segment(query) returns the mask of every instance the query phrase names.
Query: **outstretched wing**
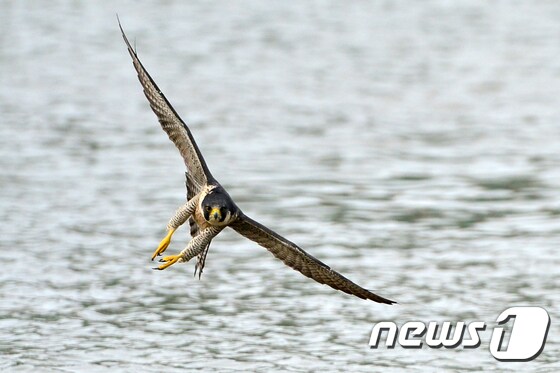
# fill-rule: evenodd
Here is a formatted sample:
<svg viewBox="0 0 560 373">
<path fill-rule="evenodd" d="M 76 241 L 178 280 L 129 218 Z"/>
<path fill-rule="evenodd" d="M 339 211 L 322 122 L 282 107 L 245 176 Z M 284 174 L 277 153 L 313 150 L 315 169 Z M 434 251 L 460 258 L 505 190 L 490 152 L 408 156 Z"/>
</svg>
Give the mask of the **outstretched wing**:
<svg viewBox="0 0 560 373">
<path fill-rule="evenodd" d="M 178 149 L 183 159 L 188 171 L 199 185 L 205 185 L 208 181 L 213 179 L 196 143 L 189 129 L 171 105 L 142 64 L 138 58 L 137 54 L 130 44 L 119 22 L 121 32 L 138 75 L 139 80 L 152 109 L 156 115 L 163 129 Z"/>
<path fill-rule="evenodd" d="M 361 287 L 332 269 L 328 266 L 312 256 L 293 243 L 245 215 L 242 214 L 233 224 L 229 225 L 240 234 L 264 247 L 269 251 L 277 258 L 281 260 L 287 265 L 300 272 L 304 275 L 320 283 L 325 284 L 333 288 L 356 296 L 363 299 L 368 299 L 379 303 L 392 304 L 396 302 L 387 299 L 379 296 Z"/>
</svg>

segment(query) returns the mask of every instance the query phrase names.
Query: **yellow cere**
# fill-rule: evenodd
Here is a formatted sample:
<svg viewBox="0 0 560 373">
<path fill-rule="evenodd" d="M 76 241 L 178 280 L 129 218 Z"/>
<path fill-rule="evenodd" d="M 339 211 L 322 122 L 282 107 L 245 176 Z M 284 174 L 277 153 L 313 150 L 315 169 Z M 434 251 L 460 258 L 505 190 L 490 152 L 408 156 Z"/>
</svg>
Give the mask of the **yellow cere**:
<svg viewBox="0 0 560 373">
<path fill-rule="evenodd" d="M 219 214 L 218 215 L 218 219 L 222 218 L 221 217 L 221 213 L 219 208 L 215 207 L 211 209 L 211 211 L 209 216 L 211 220 L 215 213 Z"/>
</svg>

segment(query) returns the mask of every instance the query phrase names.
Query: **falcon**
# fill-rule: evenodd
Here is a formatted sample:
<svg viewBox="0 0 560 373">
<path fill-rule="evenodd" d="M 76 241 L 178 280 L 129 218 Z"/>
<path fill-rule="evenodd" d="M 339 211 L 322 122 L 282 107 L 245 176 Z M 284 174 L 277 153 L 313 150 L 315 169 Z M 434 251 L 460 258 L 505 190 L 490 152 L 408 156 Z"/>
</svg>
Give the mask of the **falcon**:
<svg viewBox="0 0 560 373">
<path fill-rule="evenodd" d="M 188 126 L 180 117 L 139 60 L 136 50 L 132 48 L 119 21 L 119 27 L 146 97 L 162 128 L 177 148 L 183 159 L 187 170 L 186 175 L 187 201 L 175 213 L 167 225 L 167 234 L 161 241 L 152 256 L 152 260 L 161 255 L 168 247 L 175 231 L 188 220 L 192 238 L 180 254 L 165 256 L 159 260 L 162 264 L 153 269 L 163 270 L 177 263 L 187 262 L 197 256 L 195 273 L 202 274 L 211 241 L 226 227 L 230 227 L 241 235 L 263 247 L 291 268 L 320 283 L 360 298 L 390 305 L 395 302 L 377 295 L 351 281 L 302 249 L 292 242 L 244 214 L 232 199 L 224 188 L 212 175 L 200 151 Z"/>
</svg>

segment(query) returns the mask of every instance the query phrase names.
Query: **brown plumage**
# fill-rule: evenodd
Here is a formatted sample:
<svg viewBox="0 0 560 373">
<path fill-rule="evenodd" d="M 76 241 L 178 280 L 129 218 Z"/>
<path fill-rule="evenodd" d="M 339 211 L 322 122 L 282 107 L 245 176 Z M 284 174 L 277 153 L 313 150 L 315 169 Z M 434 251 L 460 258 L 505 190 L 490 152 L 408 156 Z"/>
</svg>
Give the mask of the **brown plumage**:
<svg viewBox="0 0 560 373">
<path fill-rule="evenodd" d="M 295 270 L 312 279 L 322 284 L 326 284 L 333 288 L 358 297 L 363 299 L 367 299 L 382 303 L 391 304 L 395 302 L 377 295 L 361 287 L 332 269 L 290 241 L 247 216 L 243 215 L 229 226 L 242 235 L 264 247 L 276 257 Z"/>
<path fill-rule="evenodd" d="M 159 255 L 167 248 L 172 234 L 179 226 L 188 220 L 192 239 L 187 246 L 180 254 L 164 257 L 161 261 L 165 263 L 156 269 L 164 269 L 177 262 L 187 261 L 196 256 L 198 260 L 195 270 L 201 275 L 211 241 L 224 227 L 229 226 L 243 236 L 255 242 L 269 251 L 288 266 L 308 277 L 320 283 L 363 299 L 368 299 L 380 303 L 391 304 L 395 302 L 379 296 L 359 286 L 309 254 L 295 244 L 245 215 L 237 206 L 225 190 L 211 174 L 189 128 L 179 116 L 148 73 L 138 58 L 137 54 L 130 44 L 119 22 L 119 26 L 146 96 L 163 129 L 178 149 L 184 160 L 187 171 L 187 203 L 178 210 L 168 225 L 169 234 L 160 244 L 153 256 Z"/>
</svg>

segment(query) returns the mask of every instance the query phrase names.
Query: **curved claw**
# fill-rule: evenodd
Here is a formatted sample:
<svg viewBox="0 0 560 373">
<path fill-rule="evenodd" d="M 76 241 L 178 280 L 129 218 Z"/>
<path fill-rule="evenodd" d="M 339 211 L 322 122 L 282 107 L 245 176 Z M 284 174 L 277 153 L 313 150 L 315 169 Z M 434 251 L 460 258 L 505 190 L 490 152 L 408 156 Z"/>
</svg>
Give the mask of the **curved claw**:
<svg viewBox="0 0 560 373">
<path fill-rule="evenodd" d="M 178 255 L 170 255 L 163 258 L 158 261 L 160 262 L 165 263 L 155 268 L 153 269 L 162 270 L 163 270 L 174 264 L 179 261 L 182 257 L 179 253 Z"/>
<path fill-rule="evenodd" d="M 166 236 L 162 239 L 157 248 L 152 256 L 151 260 L 153 261 L 156 257 L 160 255 L 166 250 L 170 243 L 171 239 L 172 236 L 175 230 L 175 229 L 171 228 L 168 232 Z"/>
</svg>

